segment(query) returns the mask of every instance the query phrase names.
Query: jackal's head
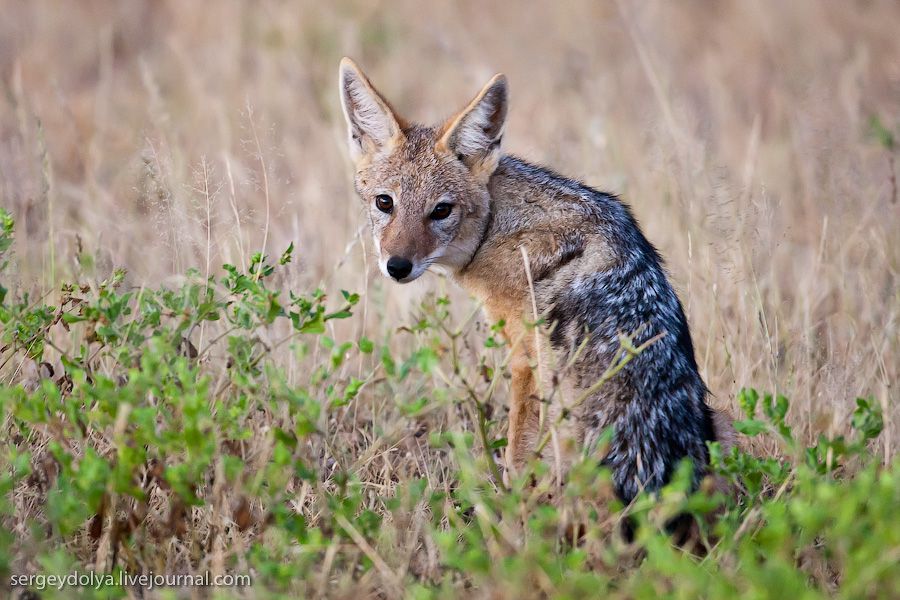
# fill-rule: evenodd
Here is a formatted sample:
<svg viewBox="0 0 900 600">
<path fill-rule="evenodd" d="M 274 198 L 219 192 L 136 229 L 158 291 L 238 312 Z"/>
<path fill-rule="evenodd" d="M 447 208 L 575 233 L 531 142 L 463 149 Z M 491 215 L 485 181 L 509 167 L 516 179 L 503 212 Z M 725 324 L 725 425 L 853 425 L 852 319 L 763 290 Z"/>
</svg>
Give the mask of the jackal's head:
<svg viewBox="0 0 900 600">
<path fill-rule="evenodd" d="M 467 266 L 484 238 L 490 213 L 488 183 L 500 159 L 500 144 L 507 108 L 507 85 L 504 75 L 496 75 L 462 111 L 439 126 L 429 127 L 408 123 L 397 115 L 386 100 L 380 95 L 353 61 L 345 57 L 340 64 L 339 79 L 342 104 L 349 130 L 349 146 L 355 165 L 355 188 L 367 207 L 382 273 L 402 283 L 413 281 L 434 264 L 455 272 Z"/>
</svg>

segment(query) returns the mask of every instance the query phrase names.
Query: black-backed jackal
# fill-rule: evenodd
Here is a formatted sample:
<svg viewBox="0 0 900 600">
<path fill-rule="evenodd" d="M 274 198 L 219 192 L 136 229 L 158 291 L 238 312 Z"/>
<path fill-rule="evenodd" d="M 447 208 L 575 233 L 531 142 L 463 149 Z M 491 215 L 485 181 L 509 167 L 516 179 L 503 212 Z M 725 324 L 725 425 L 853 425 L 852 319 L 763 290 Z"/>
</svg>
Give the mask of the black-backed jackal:
<svg viewBox="0 0 900 600">
<path fill-rule="evenodd" d="M 355 165 L 355 188 L 368 209 L 381 272 L 400 283 L 412 282 L 431 267 L 440 267 L 483 303 L 490 319 L 505 322 L 504 334 L 513 344 L 507 466 L 514 469 L 532 457 L 543 424 L 564 422 L 562 441 L 555 446 L 556 459 L 593 444 L 601 431 L 612 426 L 614 434 L 602 461 L 612 469 L 617 494 L 627 503 L 642 489 L 656 490 L 667 481 L 679 460 L 692 459 L 696 478 L 704 475 L 708 461 L 707 441 L 728 437 L 726 421 L 706 404 L 707 389 L 699 373 L 687 322 L 680 302 L 667 279 L 659 254 L 643 235 L 628 207 L 615 197 L 502 152 L 501 142 L 507 110 L 508 87 L 504 75 L 496 75 L 462 111 L 438 126 L 424 126 L 402 120 L 351 60 L 344 58 L 339 71 L 340 95 L 349 130 L 349 146 Z M 620 333 L 630 334 L 635 347 L 653 340 L 604 385 L 595 385 L 620 352 Z M 525 322 L 535 322 L 534 307 L 547 324 L 543 338 L 527 332 Z M 553 388 L 547 418 L 541 424 L 539 389 L 547 394 Z M 537 379 L 556 370 L 556 385 Z M 567 419 L 553 419 L 565 409 Z"/>
</svg>

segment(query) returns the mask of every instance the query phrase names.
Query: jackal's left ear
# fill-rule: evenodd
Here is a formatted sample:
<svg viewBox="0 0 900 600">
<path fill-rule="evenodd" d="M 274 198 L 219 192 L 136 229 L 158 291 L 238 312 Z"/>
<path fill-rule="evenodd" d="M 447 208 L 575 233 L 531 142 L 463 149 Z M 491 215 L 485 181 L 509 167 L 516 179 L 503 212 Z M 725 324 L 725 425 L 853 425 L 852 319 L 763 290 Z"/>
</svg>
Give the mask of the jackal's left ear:
<svg viewBox="0 0 900 600">
<path fill-rule="evenodd" d="M 491 80 L 463 111 L 448 121 L 444 128 L 444 132 L 437 144 L 437 149 L 454 153 L 473 170 L 477 167 L 481 171 L 492 173 L 496 166 L 507 112 L 508 98 L 507 80 L 503 74 L 497 74 Z"/>
<path fill-rule="evenodd" d="M 345 57 L 340 63 L 339 76 L 339 84 L 343 111 L 348 124 L 350 149 L 353 160 L 358 160 L 364 156 L 376 153 L 403 138 L 402 124 L 388 103 L 375 89 L 356 64 L 350 59 Z"/>
</svg>

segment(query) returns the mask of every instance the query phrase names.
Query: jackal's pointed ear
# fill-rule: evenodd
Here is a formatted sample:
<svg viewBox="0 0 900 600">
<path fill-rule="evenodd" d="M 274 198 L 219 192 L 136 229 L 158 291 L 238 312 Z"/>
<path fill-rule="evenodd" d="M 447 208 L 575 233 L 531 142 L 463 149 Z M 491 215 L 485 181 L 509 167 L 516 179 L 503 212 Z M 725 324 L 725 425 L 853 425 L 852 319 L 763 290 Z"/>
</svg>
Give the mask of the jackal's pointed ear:
<svg viewBox="0 0 900 600">
<path fill-rule="evenodd" d="M 507 80 L 503 74 L 497 74 L 491 80 L 463 111 L 448 121 L 444 128 L 444 132 L 437 144 L 438 150 L 448 151 L 455 154 L 472 169 L 476 167 L 493 171 L 499 158 L 499 150 L 507 112 L 508 98 Z"/>
<path fill-rule="evenodd" d="M 375 89 L 356 64 L 350 59 L 345 57 L 341 61 L 339 71 L 339 83 L 342 106 L 348 127 L 350 151 L 353 159 L 358 160 L 364 156 L 374 154 L 401 140 L 403 136 L 401 123 L 387 102 Z"/>
</svg>

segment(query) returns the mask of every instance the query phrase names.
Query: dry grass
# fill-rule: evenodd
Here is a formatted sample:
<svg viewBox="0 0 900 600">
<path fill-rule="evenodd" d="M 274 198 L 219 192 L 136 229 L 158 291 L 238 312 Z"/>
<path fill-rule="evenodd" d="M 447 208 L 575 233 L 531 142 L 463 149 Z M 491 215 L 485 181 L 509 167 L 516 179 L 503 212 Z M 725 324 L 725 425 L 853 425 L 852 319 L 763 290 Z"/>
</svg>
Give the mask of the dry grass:
<svg viewBox="0 0 900 600">
<path fill-rule="evenodd" d="M 506 149 L 625 197 L 664 256 L 688 313 L 702 371 L 718 407 L 730 407 L 737 389 L 748 385 L 785 394 L 792 400 L 791 421 L 808 438 L 846 431 L 854 397 L 871 395 L 883 404 L 886 430 L 877 448 L 887 462 L 900 442 L 897 385 L 900 360 L 900 207 L 891 152 L 868 135 L 873 115 L 895 132 L 900 124 L 900 6 L 891 0 L 847 2 L 693 2 L 530 3 L 521 9 L 477 2 L 425 7 L 420 2 L 221 2 L 211 6 L 193 2 L 2 2 L 0 28 L 0 203 L 17 218 L 17 286 L 46 292 L 53 281 L 85 270 L 82 255 L 96 256 L 96 277 L 124 265 L 133 284 L 170 282 L 191 266 L 203 273 L 223 262 L 237 263 L 260 248 L 273 255 L 295 240 L 299 259 L 285 285 L 303 290 L 318 284 L 364 292 L 364 307 L 348 326 L 375 338 L 409 321 L 411 302 L 433 288 L 447 289 L 460 322 L 473 308 L 463 293 L 434 275 L 405 288 L 389 284 L 376 272 L 360 206 L 351 188 L 335 79 L 340 56 L 353 55 L 400 110 L 414 119 L 436 120 L 463 104 L 497 70 L 510 76 L 512 102 Z M 354 450 L 363 458 L 372 440 L 360 437 Z"/>
</svg>

